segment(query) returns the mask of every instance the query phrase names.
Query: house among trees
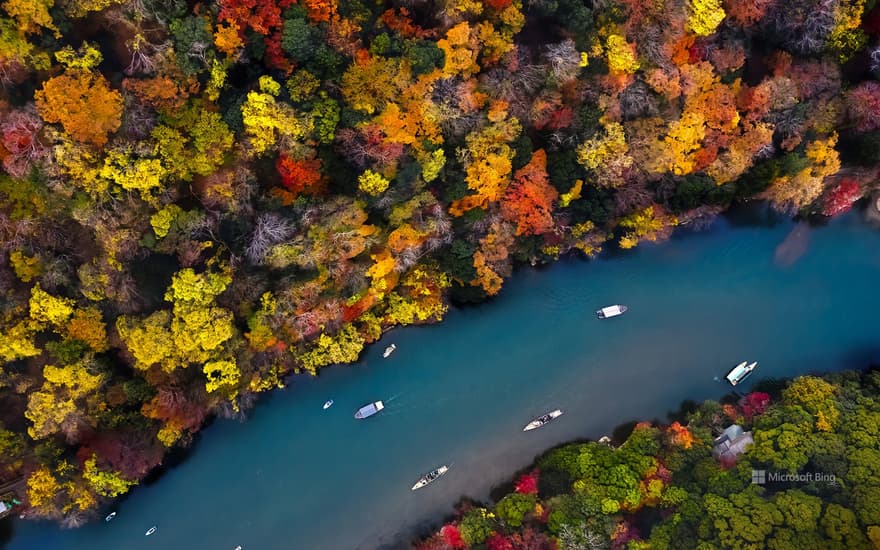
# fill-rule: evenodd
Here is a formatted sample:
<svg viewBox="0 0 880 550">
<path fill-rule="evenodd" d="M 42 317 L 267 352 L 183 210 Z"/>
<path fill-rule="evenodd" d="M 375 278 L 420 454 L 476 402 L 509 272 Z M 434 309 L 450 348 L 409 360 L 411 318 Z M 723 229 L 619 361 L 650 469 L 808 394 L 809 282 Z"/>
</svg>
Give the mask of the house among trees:
<svg viewBox="0 0 880 550">
<path fill-rule="evenodd" d="M 744 452 L 748 446 L 754 443 L 751 432 L 744 432 L 742 426 L 734 424 L 725 429 L 720 437 L 715 439 L 712 454 L 715 459 L 724 464 L 732 464 L 736 462 L 738 456 Z"/>
</svg>

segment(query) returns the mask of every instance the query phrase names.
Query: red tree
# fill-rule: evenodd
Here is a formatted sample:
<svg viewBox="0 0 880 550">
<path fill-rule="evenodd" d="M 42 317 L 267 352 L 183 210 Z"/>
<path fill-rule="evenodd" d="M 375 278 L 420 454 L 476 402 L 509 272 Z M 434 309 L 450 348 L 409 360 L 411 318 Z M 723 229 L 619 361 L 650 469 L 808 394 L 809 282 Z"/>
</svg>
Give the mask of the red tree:
<svg viewBox="0 0 880 550">
<path fill-rule="evenodd" d="M 281 184 L 292 193 L 294 198 L 301 194 L 315 195 L 323 190 L 323 180 L 321 172 L 321 163 L 320 159 L 308 160 L 296 160 L 282 154 L 276 162 L 276 168 L 281 178 Z"/>
<path fill-rule="evenodd" d="M 0 126 L 0 143 L 8 153 L 3 159 L 3 166 L 10 175 L 17 178 L 21 178 L 28 174 L 32 165 L 48 155 L 48 149 L 39 141 L 39 133 L 43 126 L 42 122 L 34 113 L 26 111 L 13 111 Z"/>
<path fill-rule="evenodd" d="M 546 170 L 546 153 L 542 148 L 533 153 L 531 160 L 528 164 L 516 172 L 514 180 L 505 193 L 501 206 L 501 212 L 504 218 L 517 224 L 516 235 L 537 235 L 551 231 L 553 227 L 552 211 L 553 203 L 558 197 L 558 192 L 549 184 L 549 180 Z"/>
<path fill-rule="evenodd" d="M 511 541 L 507 538 L 500 534 L 496 533 L 486 540 L 486 545 L 489 550 L 516 550 Z"/>
<path fill-rule="evenodd" d="M 240 36 L 244 41 L 248 28 L 264 36 L 266 45 L 265 59 L 272 67 L 285 70 L 290 68 L 281 48 L 281 31 L 283 23 L 281 11 L 296 2 L 292 0 L 219 0 L 219 6 L 218 21 L 222 22 L 233 23 L 238 27 Z"/>
<path fill-rule="evenodd" d="M 537 469 L 522 475 L 516 483 L 515 488 L 516 492 L 524 494 L 537 494 L 538 490 L 538 479 L 539 471 Z"/>
<path fill-rule="evenodd" d="M 860 198 L 861 194 L 861 190 L 859 185 L 855 180 L 848 178 L 843 178 L 827 195 L 824 202 L 823 214 L 827 216 L 832 216 L 843 213 L 849 210 L 854 202 Z"/>
<path fill-rule="evenodd" d="M 484 0 L 484 4 L 499 11 L 504 9 L 508 7 L 512 4 L 512 0 Z"/>
<path fill-rule="evenodd" d="M 862 132 L 880 129 L 880 82 L 872 81 L 867 81 L 858 85 L 847 94 L 847 106 L 849 116 L 858 131 Z"/>
<path fill-rule="evenodd" d="M 770 405 L 770 395 L 762 392 L 752 392 L 741 399 L 740 404 L 744 417 L 750 421 L 755 416 L 764 413 Z"/>
<path fill-rule="evenodd" d="M 466 543 L 465 543 L 457 526 L 450 524 L 446 524 L 440 531 L 448 545 L 455 549 L 463 549 L 467 547 Z"/>
</svg>

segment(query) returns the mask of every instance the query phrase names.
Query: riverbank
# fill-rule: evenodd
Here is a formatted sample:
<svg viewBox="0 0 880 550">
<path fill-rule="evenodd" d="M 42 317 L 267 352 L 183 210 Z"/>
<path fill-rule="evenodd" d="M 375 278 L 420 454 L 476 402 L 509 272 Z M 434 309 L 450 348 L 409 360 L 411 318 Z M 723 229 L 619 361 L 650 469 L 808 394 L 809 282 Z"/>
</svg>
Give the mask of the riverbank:
<svg viewBox="0 0 880 550">
<path fill-rule="evenodd" d="M 880 369 L 795 378 L 788 383 L 779 380 L 756 383 L 753 391 L 743 396 L 728 395 L 722 402 L 708 401 L 678 413 L 680 420 L 638 422 L 618 445 L 589 442 L 568 443 L 543 453 L 535 462 L 494 492 L 492 506 L 464 499 L 438 531 L 413 545 L 416 550 L 445 550 L 475 548 L 494 550 L 570 550 L 582 548 L 643 549 L 695 548 L 702 544 L 727 548 L 743 548 L 758 545 L 767 548 L 877 548 L 880 542 L 880 453 L 876 448 L 880 432 Z"/>
<path fill-rule="evenodd" d="M 319 378 L 297 377 L 288 388 L 259 403 L 246 423 L 221 419 L 203 432 L 188 459 L 119 504 L 117 519 L 66 532 L 44 523 L 8 523 L 10 549 L 54 548 L 79 549 L 151 548 L 158 540 L 199 550 L 229 547 L 284 547 L 291 539 L 304 546 L 360 549 L 397 548 L 411 540 L 421 524 L 445 515 L 463 494 L 487 501 L 490 489 L 547 447 L 582 437 L 598 438 L 625 419 L 661 418 L 685 399 L 718 399 L 727 389 L 719 380 L 743 355 L 761 359 L 761 377 L 791 377 L 810 371 L 815 364 L 831 370 L 880 361 L 873 321 L 878 302 L 874 297 L 880 262 L 873 252 L 880 247 L 880 234 L 852 214 L 812 230 L 808 249 L 793 264 L 782 267 L 773 260 L 776 248 L 795 227 L 791 221 L 758 208 L 723 217 L 703 232 L 682 231 L 665 244 L 611 254 L 593 263 L 567 258 L 546 269 L 518 271 L 492 306 L 452 309 L 445 324 L 395 330 L 384 337 L 399 347 L 389 359 L 381 359 L 382 345 L 368 349 L 356 365 L 325 370 Z M 449 461 L 456 464 L 442 480 L 415 494 L 408 489 L 422 473 Z M 558 406 L 567 414 L 556 423 L 526 435 L 520 429 L 529 419 Z M 351 418 L 356 408 L 375 399 L 387 400 L 388 410 L 362 423 Z M 594 309 L 617 301 L 632 307 L 624 317 L 606 322 L 595 321 Z M 151 524 L 160 528 L 149 540 L 142 535 Z M 327 412 L 320 408 L 329 397 L 336 402 Z"/>
</svg>

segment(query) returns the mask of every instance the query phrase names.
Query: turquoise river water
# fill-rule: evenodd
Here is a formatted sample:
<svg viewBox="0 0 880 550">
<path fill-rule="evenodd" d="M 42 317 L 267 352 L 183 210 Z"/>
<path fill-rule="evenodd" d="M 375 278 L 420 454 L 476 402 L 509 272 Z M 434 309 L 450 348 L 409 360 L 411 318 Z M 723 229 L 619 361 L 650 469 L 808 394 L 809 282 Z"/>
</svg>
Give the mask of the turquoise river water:
<svg viewBox="0 0 880 550">
<path fill-rule="evenodd" d="M 852 213 L 817 229 L 798 226 L 757 207 L 720 219 L 703 232 L 680 231 L 670 242 L 605 255 L 598 261 L 567 259 L 545 269 L 521 269 L 507 284 L 498 298 L 482 306 L 451 310 L 442 325 L 394 330 L 365 352 L 357 365 L 327 368 L 317 379 L 301 377 L 262 400 L 246 422 L 219 420 L 202 433 L 189 457 L 150 485 L 139 487 L 117 507 L 117 519 L 65 532 L 50 524 L 16 522 L 3 528 L 8 548 L 50 550 L 191 549 L 346 550 L 402 547 L 411 535 L 443 518 L 462 494 L 485 500 L 492 485 L 504 480 L 549 446 L 571 439 L 601 436 L 627 420 L 662 418 L 683 400 L 720 399 L 730 388 L 718 380 L 738 361 L 754 358 L 761 364 L 745 388 L 758 379 L 861 366 L 880 360 L 876 310 L 880 304 L 880 232 Z M 541 430 L 523 434 L 521 427 L 535 416 L 558 406 L 566 415 Z M 411 492 L 410 487 L 422 473 L 451 462 L 451 472 L 424 490 Z M 360 422 L 351 416 L 359 406 L 381 398 L 388 408 L 377 416 Z M 598 322 L 595 309 L 619 302 L 631 308 L 624 317 Z M 380 351 L 391 341 L 399 346 L 395 354 L 383 361 Z M 332 397 L 335 406 L 324 412 L 321 404 Z M 153 524 L 159 528 L 151 537 L 143 534 Z"/>
</svg>

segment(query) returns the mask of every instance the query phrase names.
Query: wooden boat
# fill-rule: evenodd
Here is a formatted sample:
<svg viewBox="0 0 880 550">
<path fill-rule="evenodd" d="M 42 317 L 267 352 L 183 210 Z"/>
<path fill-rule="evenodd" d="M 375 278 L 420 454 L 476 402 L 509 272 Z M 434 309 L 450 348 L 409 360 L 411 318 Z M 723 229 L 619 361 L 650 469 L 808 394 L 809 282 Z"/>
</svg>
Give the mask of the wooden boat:
<svg viewBox="0 0 880 550">
<path fill-rule="evenodd" d="M 333 399 L 326 401 L 323 406 L 323 409 L 326 410 L 330 408 L 334 403 Z"/>
<path fill-rule="evenodd" d="M 611 305 L 613 306 L 608 306 L 601 309 L 596 312 L 598 319 L 606 319 L 617 316 L 621 315 L 627 311 L 628 307 L 624 305 Z"/>
<path fill-rule="evenodd" d="M 756 362 L 748 363 L 747 361 L 743 361 L 732 369 L 725 377 L 732 386 L 735 386 L 744 379 L 750 375 L 753 370 L 757 367 L 758 363 Z"/>
<path fill-rule="evenodd" d="M 563 414 L 562 410 L 557 409 L 536 418 L 526 425 L 523 429 L 523 431 L 528 431 L 536 429 L 541 427 L 552 421 L 557 418 Z"/>
<path fill-rule="evenodd" d="M 152 526 L 152 527 L 148 529 L 145 533 L 145 536 L 149 536 L 156 532 L 157 528 L 157 526 Z"/>
<path fill-rule="evenodd" d="M 444 465 L 428 473 L 423 476 L 415 483 L 411 489 L 413 491 L 420 489 L 426 486 L 434 481 L 446 473 L 449 469 L 448 465 Z"/>
<path fill-rule="evenodd" d="M 355 413 L 354 418 L 359 419 L 364 419 L 374 415 L 380 411 L 384 409 L 384 405 L 381 400 L 373 403 L 370 403 L 362 407 Z"/>
<path fill-rule="evenodd" d="M 395 344 L 392 344 L 387 347 L 386 348 L 383 353 L 383 358 L 388 358 L 396 349 L 397 348 Z"/>
<path fill-rule="evenodd" d="M 117 512 L 112 512 L 105 517 L 105 521 L 108 522 L 115 518 L 115 517 L 117 514 Z"/>
</svg>

